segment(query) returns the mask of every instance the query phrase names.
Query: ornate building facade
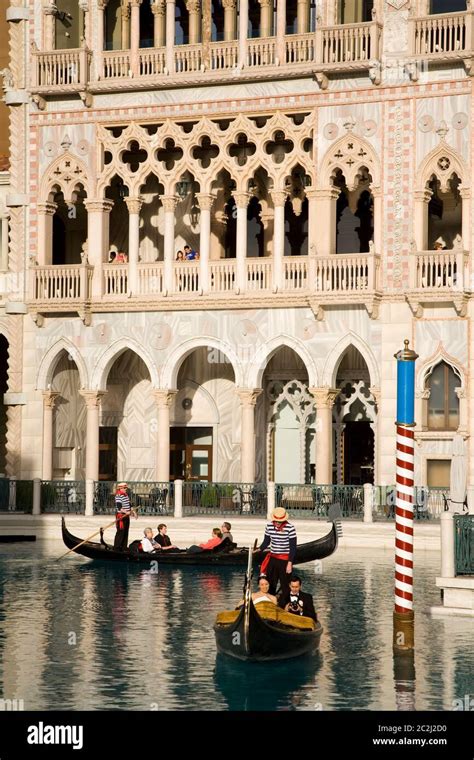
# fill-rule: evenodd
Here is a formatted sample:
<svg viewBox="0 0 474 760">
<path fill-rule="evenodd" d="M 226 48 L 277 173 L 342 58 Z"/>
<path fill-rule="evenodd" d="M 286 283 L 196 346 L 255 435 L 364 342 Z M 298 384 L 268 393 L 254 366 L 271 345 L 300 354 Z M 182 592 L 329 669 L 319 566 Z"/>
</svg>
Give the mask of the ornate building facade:
<svg viewBox="0 0 474 760">
<path fill-rule="evenodd" d="M 394 483 L 396 353 L 407 337 L 417 352 L 416 483 L 448 486 L 453 446 L 463 457 L 474 485 L 470 432 L 473 426 L 472 339 L 472 92 L 474 10 L 463 0 L 57 0 L 12 0 L 8 11 L 10 63 L 2 78 L 10 113 L 11 187 L 6 198 L 10 228 L 4 256 L 0 318 L 4 402 L 0 445 L 5 473 L 23 478 L 158 481 L 180 478 L 233 482 Z"/>
</svg>

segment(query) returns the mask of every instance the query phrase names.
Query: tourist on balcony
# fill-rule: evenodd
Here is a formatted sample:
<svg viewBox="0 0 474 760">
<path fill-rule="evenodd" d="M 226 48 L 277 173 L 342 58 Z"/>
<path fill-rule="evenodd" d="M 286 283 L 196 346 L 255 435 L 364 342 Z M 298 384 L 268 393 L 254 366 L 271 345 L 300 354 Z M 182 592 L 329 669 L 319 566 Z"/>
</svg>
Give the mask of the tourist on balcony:
<svg viewBox="0 0 474 760">
<path fill-rule="evenodd" d="M 178 250 L 176 256 L 176 261 L 183 261 L 186 259 L 182 250 Z"/>
<path fill-rule="evenodd" d="M 184 245 L 184 256 L 186 260 L 195 260 L 198 256 L 197 252 L 188 245 Z"/>
<path fill-rule="evenodd" d="M 117 254 L 114 263 L 119 264 L 124 264 L 128 263 L 128 257 L 126 253 L 124 251 L 120 250 Z"/>
<path fill-rule="evenodd" d="M 441 236 L 435 241 L 434 246 L 434 250 L 444 250 L 448 247 L 444 239 Z"/>
<path fill-rule="evenodd" d="M 107 263 L 111 264 L 116 262 L 116 259 L 118 251 L 116 246 L 111 246 L 109 252 L 108 257 L 108 261 Z"/>
</svg>

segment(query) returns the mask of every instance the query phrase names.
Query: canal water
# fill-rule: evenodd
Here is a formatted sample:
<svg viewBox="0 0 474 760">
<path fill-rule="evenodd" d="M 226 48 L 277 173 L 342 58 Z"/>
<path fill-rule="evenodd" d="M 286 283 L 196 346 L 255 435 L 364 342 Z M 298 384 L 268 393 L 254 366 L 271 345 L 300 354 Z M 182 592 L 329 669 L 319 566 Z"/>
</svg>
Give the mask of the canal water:
<svg viewBox="0 0 474 760">
<path fill-rule="evenodd" d="M 217 611 L 234 607 L 241 596 L 243 579 L 240 569 L 159 568 L 157 574 L 147 568 L 96 564 L 74 556 L 55 561 L 64 548 L 58 544 L 54 552 L 37 545 L 0 545 L 0 699 L 23 700 L 24 710 L 126 709 L 135 710 L 397 710 L 397 705 L 419 710 L 449 710 L 474 696 L 474 624 L 467 618 L 431 618 L 428 607 L 439 602 L 439 592 L 435 586 L 439 557 L 434 553 L 419 553 L 416 557 L 416 642 L 415 671 L 395 672 L 392 653 L 393 555 L 389 551 L 341 550 L 320 565 L 312 563 L 298 569 L 304 589 L 313 593 L 324 630 L 319 654 L 299 660 L 276 663 L 238 663 L 217 655 L 212 627 Z"/>
</svg>

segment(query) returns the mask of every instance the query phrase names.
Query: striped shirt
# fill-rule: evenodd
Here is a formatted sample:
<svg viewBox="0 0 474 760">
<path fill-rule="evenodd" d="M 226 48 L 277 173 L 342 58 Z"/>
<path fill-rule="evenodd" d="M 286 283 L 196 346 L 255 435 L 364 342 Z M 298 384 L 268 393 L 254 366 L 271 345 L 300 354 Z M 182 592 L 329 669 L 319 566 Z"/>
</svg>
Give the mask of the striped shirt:
<svg viewBox="0 0 474 760">
<path fill-rule="evenodd" d="M 130 498 L 127 493 L 117 493 L 115 496 L 115 505 L 117 510 L 125 514 L 130 514 L 131 510 Z"/>
<path fill-rule="evenodd" d="M 263 550 L 270 546 L 270 550 L 272 554 L 289 554 L 289 561 L 293 561 L 296 551 L 296 546 L 297 540 L 295 528 L 292 524 L 286 523 L 282 530 L 277 529 L 271 521 L 266 526 L 264 537 L 260 549 Z"/>
</svg>

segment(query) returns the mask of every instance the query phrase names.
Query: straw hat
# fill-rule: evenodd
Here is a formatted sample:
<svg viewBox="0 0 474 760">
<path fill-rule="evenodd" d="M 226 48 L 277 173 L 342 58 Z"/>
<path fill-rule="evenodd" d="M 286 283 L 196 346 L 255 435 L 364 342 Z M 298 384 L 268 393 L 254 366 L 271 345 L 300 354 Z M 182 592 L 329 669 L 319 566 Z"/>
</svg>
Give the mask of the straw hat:
<svg viewBox="0 0 474 760">
<path fill-rule="evenodd" d="M 285 509 L 281 507 L 275 508 L 272 514 L 272 521 L 281 522 L 282 522 L 286 521 L 288 517 L 287 513 Z"/>
<path fill-rule="evenodd" d="M 128 488 L 128 486 L 127 482 L 121 482 L 117 483 L 117 488 Z"/>
<path fill-rule="evenodd" d="M 435 247 L 438 243 L 440 245 L 442 249 L 446 249 L 447 247 L 446 241 L 440 236 L 434 243 Z"/>
</svg>

